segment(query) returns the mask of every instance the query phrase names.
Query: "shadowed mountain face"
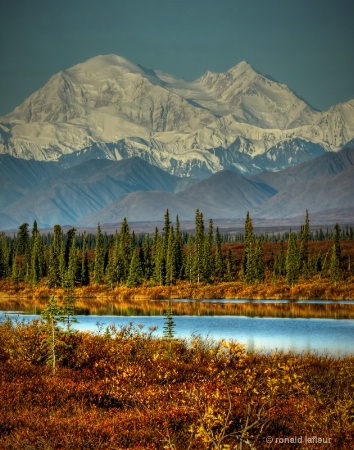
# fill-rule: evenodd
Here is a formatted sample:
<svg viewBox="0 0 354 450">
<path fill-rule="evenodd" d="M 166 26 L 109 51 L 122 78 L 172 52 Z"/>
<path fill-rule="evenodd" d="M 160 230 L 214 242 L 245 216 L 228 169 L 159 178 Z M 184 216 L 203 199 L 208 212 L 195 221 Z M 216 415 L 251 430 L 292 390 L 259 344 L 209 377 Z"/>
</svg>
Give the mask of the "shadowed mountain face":
<svg viewBox="0 0 354 450">
<path fill-rule="evenodd" d="M 5 208 L 6 214 L 12 219 L 21 223 L 36 219 L 40 226 L 52 226 L 57 223 L 64 224 L 74 224 L 82 218 L 102 208 L 129 193 L 139 190 L 158 190 L 168 192 L 174 192 L 189 184 L 193 183 L 193 180 L 183 180 L 173 176 L 154 166 L 150 165 L 139 158 L 132 158 L 123 161 L 91 160 L 66 170 L 61 169 L 58 164 L 59 173 L 55 173 L 42 181 L 38 179 L 32 189 L 27 189 L 23 195 L 18 194 L 18 199 Z M 11 164 L 22 161 L 10 158 Z M 14 187 L 16 184 L 15 179 L 13 179 Z"/>
<path fill-rule="evenodd" d="M 346 210 L 354 209 L 354 201 L 353 197 L 354 187 L 354 141 L 352 140 L 339 153 L 328 153 L 316 159 L 292 168 L 287 169 L 276 174 L 268 172 L 256 175 L 251 179 L 271 186 L 279 192 L 254 211 L 254 216 L 267 218 L 278 217 L 289 218 L 300 214 L 306 208 L 313 213 L 319 213 L 323 215 L 327 210 L 330 216 L 337 209 L 347 216 Z"/>
<path fill-rule="evenodd" d="M 2 210 L 13 203 L 24 195 L 32 190 L 43 181 L 56 175 L 62 172 L 62 168 L 58 164 L 51 162 L 45 162 L 30 160 L 24 160 L 12 157 L 8 155 L 0 155 L 0 210 Z"/>
<path fill-rule="evenodd" d="M 279 191 L 283 190 L 285 187 L 322 177 L 330 177 L 340 173 L 350 168 L 354 165 L 354 140 L 352 140 L 344 146 L 342 150 L 336 153 L 332 152 L 325 153 L 324 155 L 315 159 L 284 170 L 277 173 L 271 172 L 264 172 L 250 177 L 253 181 L 261 182 L 272 186 Z"/>
<path fill-rule="evenodd" d="M 327 211 L 332 220 L 336 210 L 349 219 L 354 208 L 354 141 L 336 153 L 327 153 L 312 161 L 278 172 L 265 172 L 249 178 L 229 170 L 220 171 L 203 180 L 176 177 L 137 157 L 119 161 L 101 160 L 90 160 L 66 169 L 55 163 L 22 160 L 0 154 L 0 172 L 2 181 L 0 192 L 1 213 L 0 218 L 1 229 L 14 228 L 25 222 L 37 220 L 39 227 L 51 227 L 57 223 L 65 225 L 95 226 L 99 223 L 119 223 L 125 217 L 130 221 L 161 221 L 167 208 L 172 217 L 178 215 L 181 220 L 194 220 L 196 208 L 202 211 L 205 217 L 219 219 L 230 219 L 243 218 L 248 210 L 253 217 L 271 219 L 289 218 L 303 215 L 306 209 L 325 220 Z"/>
<path fill-rule="evenodd" d="M 336 208 L 349 209 L 354 207 L 353 193 L 354 191 L 354 168 L 353 166 L 340 173 L 329 177 L 320 177 L 307 181 L 303 181 L 296 183 L 290 185 L 270 199 L 254 212 L 254 217 L 260 217 L 269 219 L 275 217 L 289 218 L 299 215 L 304 211 L 304 206 L 312 213 L 317 213 L 322 212 Z"/>
<path fill-rule="evenodd" d="M 140 191 L 129 194 L 86 218 L 78 224 L 83 225 L 85 221 L 89 226 L 95 226 L 100 221 L 104 223 L 115 223 L 126 217 L 133 221 L 151 221 L 162 220 L 167 208 L 172 216 L 178 215 L 181 220 L 194 220 L 196 208 L 202 211 L 205 217 L 214 218 L 232 218 L 244 216 L 247 211 L 261 204 L 275 192 L 272 188 L 266 189 L 240 175 L 230 171 L 222 171 L 178 193 L 172 193 L 153 191 Z"/>
</svg>

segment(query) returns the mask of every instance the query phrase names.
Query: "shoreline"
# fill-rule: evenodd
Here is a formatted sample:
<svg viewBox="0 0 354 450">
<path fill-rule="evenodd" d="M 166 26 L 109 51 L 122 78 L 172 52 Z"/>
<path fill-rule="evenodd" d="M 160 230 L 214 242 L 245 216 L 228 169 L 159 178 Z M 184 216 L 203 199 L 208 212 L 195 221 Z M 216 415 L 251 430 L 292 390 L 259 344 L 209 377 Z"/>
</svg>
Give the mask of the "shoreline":
<svg viewBox="0 0 354 450">
<path fill-rule="evenodd" d="M 246 284 L 240 281 L 235 281 L 212 284 L 183 282 L 172 286 L 158 286 L 145 285 L 129 288 L 125 286 L 119 286 L 111 287 L 103 285 L 92 285 L 81 287 L 75 287 L 69 291 L 62 288 L 47 288 L 44 283 L 36 287 L 23 283 L 16 283 L 0 282 L 0 300 L 14 298 L 29 299 L 33 298 L 48 299 L 53 295 L 58 298 L 63 298 L 69 296 L 84 299 L 100 298 L 110 300 L 169 300 L 188 299 L 193 300 L 208 299 L 221 300 L 234 299 L 257 300 L 263 299 L 268 300 L 329 300 L 333 301 L 340 300 L 354 300 L 354 276 L 332 284 L 326 279 L 314 278 L 310 280 L 302 280 L 290 287 L 285 281 Z"/>
<path fill-rule="evenodd" d="M 49 289 L 42 285 L 34 289 L 29 285 L 5 286 L 0 284 L 0 311 L 24 311 L 31 314 L 40 313 L 47 305 L 48 301 L 52 295 L 60 302 L 69 297 L 75 298 L 75 309 L 79 315 L 120 315 L 125 316 L 164 315 L 166 308 L 166 301 L 172 300 L 173 315 L 239 315 L 268 317 L 325 318 L 354 319 L 354 305 L 348 302 L 354 300 L 354 276 L 350 279 L 332 285 L 326 280 L 316 279 L 294 285 L 292 288 L 283 282 L 248 285 L 240 282 L 228 282 L 212 285 L 183 283 L 173 286 L 144 286 L 129 288 L 123 286 L 110 289 L 105 286 L 97 286 L 77 287 L 70 291 L 62 289 Z M 333 303 L 321 305 L 320 301 L 328 301 Z M 256 302 L 258 300 L 269 300 L 269 303 Z M 311 301 L 311 303 L 299 303 L 302 301 Z M 244 300 L 244 302 L 238 302 L 233 300 Z"/>
</svg>

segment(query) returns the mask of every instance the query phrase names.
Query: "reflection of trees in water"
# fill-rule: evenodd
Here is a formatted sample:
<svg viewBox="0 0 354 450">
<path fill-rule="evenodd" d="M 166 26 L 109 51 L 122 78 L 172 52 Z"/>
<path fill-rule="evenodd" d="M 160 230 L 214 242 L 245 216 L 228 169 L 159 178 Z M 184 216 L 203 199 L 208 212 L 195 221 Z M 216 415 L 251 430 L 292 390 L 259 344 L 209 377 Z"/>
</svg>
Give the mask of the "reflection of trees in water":
<svg viewBox="0 0 354 450">
<path fill-rule="evenodd" d="M 278 303 L 269 303 L 249 300 L 243 303 L 239 300 L 232 302 L 232 300 L 185 300 L 172 300 L 174 315 L 199 315 L 203 316 L 222 315 L 230 315 L 254 317 L 305 318 L 354 319 L 354 304 L 335 304 L 286 302 Z M 77 314 L 108 315 L 137 316 L 148 316 L 163 315 L 166 308 L 167 300 L 147 300 L 119 299 L 111 297 L 92 297 L 90 298 L 76 298 L 75 305 Z M 22 311 L 33 314 L 40 314 L 48 301 L 44 299 L 18 297 L 20 298 L 3 298 L 0 302 L 0 311 Z"/>
</svg>

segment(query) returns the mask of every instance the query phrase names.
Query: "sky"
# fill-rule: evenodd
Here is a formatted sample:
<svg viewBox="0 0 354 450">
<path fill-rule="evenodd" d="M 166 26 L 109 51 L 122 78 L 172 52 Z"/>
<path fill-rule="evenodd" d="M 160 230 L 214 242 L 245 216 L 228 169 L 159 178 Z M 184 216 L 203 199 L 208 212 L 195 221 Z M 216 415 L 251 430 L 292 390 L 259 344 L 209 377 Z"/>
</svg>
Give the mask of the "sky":
<svg viewBox="0 0 354 450">
<path fill-rule="evenodd" d="M 135 63 L 191 81 L 198 78 L 207 71 L 223 72 L 245 60 L 261 73 L 285 84 L 317 110 L 326 110 L 331 106 L 354 98 L 354 0 L 55 0 L 0 0 L 0 115 L 7 114 L 48 81 L 52 75 L 100 54 L 117 54 Z"/>
</svg>

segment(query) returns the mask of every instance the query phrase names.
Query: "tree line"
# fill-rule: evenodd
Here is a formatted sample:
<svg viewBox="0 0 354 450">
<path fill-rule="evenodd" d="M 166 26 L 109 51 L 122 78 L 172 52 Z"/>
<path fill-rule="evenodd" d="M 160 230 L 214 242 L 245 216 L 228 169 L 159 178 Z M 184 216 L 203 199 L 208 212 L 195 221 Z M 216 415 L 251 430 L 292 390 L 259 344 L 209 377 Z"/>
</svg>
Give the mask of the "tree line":
<svg viewBox="0 0 354 450">
<path fill-rule="evenodd" d="M 242 235 L 243 253 L 241 262 L 237 261 L 232 253 L 231 246 L 225 245 L 226 240 L 217 226 L 215 230 L 213 220 L 210 218 L 206 227 L 202 212 L 196 209 L 194 233 L 181 232 L 178 215 L 174 225 L 167 210 L 164 217 L 164 224 L 161 233 L 156 226 L 154 234 L 147 233 L 137 236 L 124 218 L 119 229 L 112 235 L 103 234 L 99 223 L 96 235 L 77 234 L 75 228 L 71 228 L 65 234 L 60 225 L 54 225 L 53 234 L 42 235 L 34 221 L 31 233 L 27 222 L 21 225 L 16 236 L 12 238 L 0 233 L 0 279 L 29 283 L 35 286 L 45 280 L 47 286 L 51 288 L 62 287 L 68 289 L 78 286 L 86 286 L 92 283 L 99 285 L 104 284 L 113 287 L 120 285 L 132 287 L 147 283 L 151 285 L 173 285 L 180 281 L 208 283 L 226 281 L 240 280 L 248 284 L 261 283 L 270 277 L 275 280 L 285 278 L 291 286 L 301 278 L 309 279 L 316 274 L 329 278 L 335 283 L 345 275 L 341 267 L 341 239 L 353 239 L 352 228 L 346 227 L 344 234 L 337 223 L 332 231 L 327 233 L 333 241 L 332 248 L 324 255 L 320 250 L 314 255 L 309 255 L 309 241 L 314 237 L 310 229 L 308 212 L 306 210 L 305 221 L 298 233 L 290 231 L 277 240 L 276 250 L 271 259 L 266 261 L 264 255 L 264 243 L 269 241 L 269 234 L 255 235 L 250 214 L 246 215 L 244 231 Z"/>
</svg>

